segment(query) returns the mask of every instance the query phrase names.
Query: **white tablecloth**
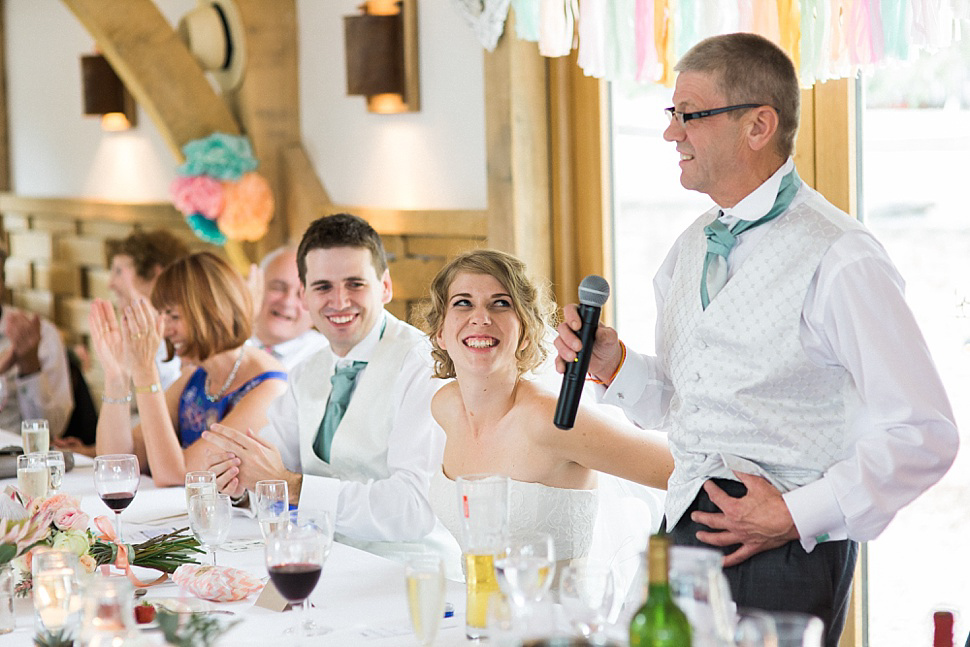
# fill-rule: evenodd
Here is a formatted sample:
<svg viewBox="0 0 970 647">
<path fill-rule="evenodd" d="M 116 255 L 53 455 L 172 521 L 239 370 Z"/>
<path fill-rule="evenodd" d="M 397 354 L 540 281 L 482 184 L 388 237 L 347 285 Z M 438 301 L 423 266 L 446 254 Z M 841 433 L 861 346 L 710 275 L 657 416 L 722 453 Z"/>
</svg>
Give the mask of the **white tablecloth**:
<svg viewBox="0 0 970 647">
<path fill-rule="evenodd" d="M 413 646 L 417 644 L 410 627 L 402 565 L 344 545 L 335 543 L 311 598 L 310 616 L 316 623 L 333 628 L 331 633 L 304 641 L 315 646 Z M 278 613 L 254 606 L 258 593 L 242 601 L 231 603 L 205 603 L 208 607 L 232 611 L 242 621 L 219 640 L 219 646 L 256 645 L 263 647 L 290 644 L 294 640 L 281 632 L 295 623 L 294 613 Z M 126 540 L 131 540 L 133 533 L 151 521 L 161 528 L 188 526 L 183 487 L 155 489 L 149 477 L 143 476 L 135 499 L 122 516 Z M 241 550 L 218 550 L 217 563 L 244 569 L 261 577 L 266 576 L 263 554 L 258 523 L 236 510 L 226 548 L 255 544 Z M 62 491 L 80 497 L 82 509 L 93 517 L 103 515 L 114 516 L 94 492 L 91 458 L 78 457 L 75 469 L 65 475 Z M 464 584 L 448 582 L 446 599 L 455 609 L 455 617 L 444 619 L 435 645 L 446 646 L 464 644 Z M 0 637 L 0 647 L 32 645 L 33 619 L 31 601 L 22 599 L 15 602 L 18 619 L 17 630 Z M 174 583 L 169 581 L 149 588 L 148 598 L 175 598 L 186 597 Z M 19 443 L 19 436 L 0 430 L 0 446 Z M 0 488 L 16 483 L 16 479 L 2 479 Z M 142 579 L 158 571 L 141 570 Z M 157 631 L 158 636 L 150 644 L 164 644 Z M 208 564 L 207 554 L 198 560 Z"/>
</svg>

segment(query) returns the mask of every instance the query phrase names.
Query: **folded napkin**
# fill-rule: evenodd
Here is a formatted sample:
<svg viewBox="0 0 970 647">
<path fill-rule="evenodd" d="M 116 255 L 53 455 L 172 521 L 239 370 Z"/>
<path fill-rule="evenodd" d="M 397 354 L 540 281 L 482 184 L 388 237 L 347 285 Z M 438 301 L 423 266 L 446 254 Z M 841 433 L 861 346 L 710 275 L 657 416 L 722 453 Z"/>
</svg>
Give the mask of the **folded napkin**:
<svg viewBox="0 0 970 647">
<path fill-rule="evenodd" d="M 219 602 L 226 602 L 240 600 L 261 589 L 263 585 L 259 579 L 245 571 L 231 567 L 189 564 L 183 564 L 176 569 L 172 576 L 173 581 L 185 590 L 199 598 Z"/>
</svg>

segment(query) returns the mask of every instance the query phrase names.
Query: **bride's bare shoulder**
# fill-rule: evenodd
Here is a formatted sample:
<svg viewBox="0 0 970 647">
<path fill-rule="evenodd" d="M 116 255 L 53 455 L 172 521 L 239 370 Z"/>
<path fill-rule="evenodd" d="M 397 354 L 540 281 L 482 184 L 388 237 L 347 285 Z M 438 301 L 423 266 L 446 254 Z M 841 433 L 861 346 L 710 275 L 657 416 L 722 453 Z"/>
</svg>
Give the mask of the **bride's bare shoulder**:
<svg viewBox="0 0 970 647">
<path fill-rule="evenodd" d="M 461 395 L 456 382 L 453 381 L 446 384 L 439 389 L 432 398 L 431 407 L 433 417 L 441 424 L 444 419 L 453 414 L 460 401 Z"/>
</svg>

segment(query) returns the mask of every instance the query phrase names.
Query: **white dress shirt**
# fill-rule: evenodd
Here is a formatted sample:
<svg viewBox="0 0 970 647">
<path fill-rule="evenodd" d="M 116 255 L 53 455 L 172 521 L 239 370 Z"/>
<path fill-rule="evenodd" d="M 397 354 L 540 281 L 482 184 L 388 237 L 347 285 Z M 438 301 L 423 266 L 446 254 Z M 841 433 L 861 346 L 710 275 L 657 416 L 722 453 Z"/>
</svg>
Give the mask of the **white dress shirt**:
<svg viewBox="0 0 970 647">
<path fill-rule="evenodd" d="M 289 373 L 296 365 L 320 350 L 329 346 L 326 337 L 315 329 L 310 329 L 297 337 L 271 346 L 266 345 L 254 335 L 249 341 L 255 346 L 266 350 L 282 363 Z"/>
<path fill-rule="evenodd" d="M 843 366 L 853 378 L 856 400 L 850 412 L 846 456 L 828 469 L 821 479 L 783 494 L 805 549 L 811 551 L 818 541 L 844 539 L 873 540 L 889 524 L 896 512 L 940 479 L 952 463 L 958 446 L 958 435 L 949 401 L 928 349 L 904 296 L 904 283 L 883 248 L 867 230 L 846 231 L 826 252 L 806 293 L 799 332 L 803 349 L 810 360 L 821 366 Z M 658 358 L 631 352 L 613 382 L 603 394 L 603 401 L 620 406 L 634 423 L 643 428 L 661 428 L 673 391 Z M 726 213 L 724 223 L 730 226 L 737 219 L 755 220 L 769 210 L 782 176 L 793 167 L 790 159 L 774 176 Z M 657 348 L 663 348 L 663 312 L 682 241 L 678 239 L 654 279 L 658 313 Z M 729 280 L 776 221 L 742 232 L 728 260 Z"/>
<path fill-rule="evenodd" d="M 445 381 L 432 379 L 430 346 L 425 338 L 408 351 L 399 375 L 379 396 L 391 399 L 395 412 L 387 440 L 386 466 L 390 476 L 385 479 L 362 481 L 340 479 L 306 473 L 301 464 L 299 440 L 299 402 L 292 386 L 272 404 L 268 412 L 269 424 L 261 431 L 261 436 L 279 447 L 287 470 L 304 473 L 300 503 L 310 501 L 313 507 L 329 510 L 334 516 L 336 533 L 368 541 L 417 541 L 436 528 L 436 518 L 427 500 L 431 474 L 440 468 L 444 445 L 444 434 L 431 418 L 430 403 L 434 394 Z M 383 318 L 379 318 L 371 332 L 343 358 L 338 359 L 333 365 L 355 361 L 369 361 L 380 340 Z M 358 374 L 355 384 L 359 385 L 368 368 L 364 367 Z M 302 365 L 301 371 L 307 371 L 312 358 Z M 315 437 L 315 428 L 307 437 Z M 318 378 L 328 381 L 329 375 Z M 346 430 L 338 428 L 338 435 Z"/>
<path fill-rule="evenodd" d="M 51 436 L 55 438 L 62 435 L 73 411 L 74 401 L 65 347 L 55 326 L 45 319 L 40 318 L 40 340 L 38 351 L 41 370 L 28 376 L 20 377 L 16 365 L 0 377 L 4 382 L 6 403 L 0 403 L 0 427 L 19 433 L 21 420 L 35 418 L 47 418 Z M 11 342 L 2 333 L 8 313 L 18 309 L 5 305 L 0 316 L 0 346 L 5 347 Z"/>
</svg>

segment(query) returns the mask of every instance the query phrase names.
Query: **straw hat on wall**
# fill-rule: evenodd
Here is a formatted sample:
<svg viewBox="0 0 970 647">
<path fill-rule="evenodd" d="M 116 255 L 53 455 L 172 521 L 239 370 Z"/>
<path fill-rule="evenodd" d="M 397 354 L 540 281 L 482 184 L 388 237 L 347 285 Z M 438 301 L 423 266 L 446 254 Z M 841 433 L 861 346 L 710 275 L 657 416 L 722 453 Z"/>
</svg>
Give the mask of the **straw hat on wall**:
<svg viewBox="0 0 970 647">
<path fill-rule="evenodd" d="M 244 73 L 245 63 L 245 49 L 243 24 L 234 0 L 200 0 L 199 4 L 180 19 L 178 26 L 178 34 L 203 69 L 213 75 L 224 92 L 234 89 L 240 82 Z"/>
</svg>

